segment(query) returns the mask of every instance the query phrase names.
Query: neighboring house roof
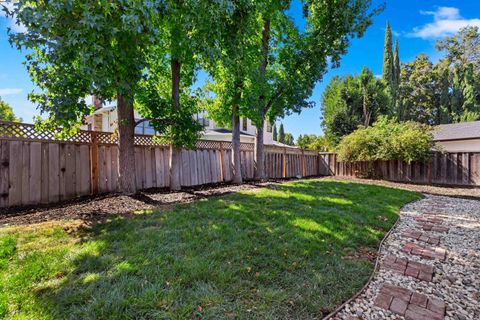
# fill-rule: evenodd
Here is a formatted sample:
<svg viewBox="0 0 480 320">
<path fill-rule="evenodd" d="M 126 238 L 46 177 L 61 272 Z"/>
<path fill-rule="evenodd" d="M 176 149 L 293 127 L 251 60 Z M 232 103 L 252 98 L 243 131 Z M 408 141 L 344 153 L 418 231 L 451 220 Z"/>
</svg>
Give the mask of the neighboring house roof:
<svg viewBox="0 0 480 320">
<path fill-rule="evenodd" d="M 434 141 L 462 140 L 475 139 L 480 139 L 480 121 L 476 121 L 472 122 L 464 122 L 460 123 L 439 125 L 435 127 L 433 133 L 434 137 Z"/>
<path fill-rule="evenodd" d="M 206 134 L 204 135 L 213 134 L 222 134 L 229 135 L 233 132 L 232 131 L 227 129 L 221 128 L 217 128 L 213 129 L 209 129 L 204 132 Z M 256 135 L 254 135 L 241 131 L 241 135 L 254 137 Z"/>
<path fill-rule="evenodd" d="M 290 148 L 301 149 L 297 146 L 293 146 L 278 142 L 279 141 L 273 141 L 270 145 L 280 147 L 285 147 Z"/>
</svg>

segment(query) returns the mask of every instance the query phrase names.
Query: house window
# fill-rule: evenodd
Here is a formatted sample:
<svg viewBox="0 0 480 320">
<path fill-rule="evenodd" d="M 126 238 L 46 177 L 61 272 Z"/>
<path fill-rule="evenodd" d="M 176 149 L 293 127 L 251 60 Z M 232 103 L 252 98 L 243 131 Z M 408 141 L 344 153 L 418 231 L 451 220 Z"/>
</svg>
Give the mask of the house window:
<svg viewBox="0 0 480 320">
<path fill-rule="evenodd" d="M 267 123 L 267 132 L 271 133 L 272 131 L 272 126 L 268 121 Z"/>
<path fill-rule="evenodd" d="M 155 130 L 150 121 L 144 121 L 140 123 L 135 127 L 135 134 L 144 135 L 155 135 Z M 141 120 L 139 119 L 135 119 L 135 121 Z"/>
<path fill-rule="evenodd" d="M 144 134 L 147 135 L 155 135 L 155 130 L 153 126 L 150 121 L 145 121 L 144 124 Z"/>
<path fill-rule="evenodd" d="M 204 127 L 208 127 L 210 124 L 210 120 L 207 118 L 205 113 L 202 112 L 197 114 L 197 121 Z"/>
<path fill-rule="evenodd" d="M 242 118 L 242 129 L 243 131 L 247 131 L 247 126 L 248 126 L 247 122 L 247 118 Z"/>
</svg>

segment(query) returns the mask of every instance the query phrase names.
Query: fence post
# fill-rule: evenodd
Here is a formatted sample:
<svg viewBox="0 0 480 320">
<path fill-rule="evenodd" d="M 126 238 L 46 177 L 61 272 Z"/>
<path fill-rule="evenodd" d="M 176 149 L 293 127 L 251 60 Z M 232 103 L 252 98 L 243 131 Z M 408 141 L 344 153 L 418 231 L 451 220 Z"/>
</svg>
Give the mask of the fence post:
<svg viewBox="0 0 480 320">
<path fill-rule="evenodd" d="M 223 142 L 220 142 L 220 160 L 221 158 L 220 169 L 221 181 L 225 181 L 224 166 L 224 155 Z"/>
<path fill-rule="evenodd" d="M 305 177 L 306 175 L 306 169 L 305 156 L 304 149 L 302 149 L 302 177 Z"/>
<path fill-rule="evenodd" d="M 286 163 L 286 147 L 284 147 L 284 151 L 282 155 L 283 156 L 282 159 L 282 174 L 283 178 L 286 178 L 287 174 Z"/>
<path fill-rule="evenodd" d="M 90 158 L 91 170 L 91 191 L 93 195 L 97 194 L 98 192 L 99 171 L 98 170 L 98 133 L 96 132 L 90 132 L 91 138 Z"/>
</svg>

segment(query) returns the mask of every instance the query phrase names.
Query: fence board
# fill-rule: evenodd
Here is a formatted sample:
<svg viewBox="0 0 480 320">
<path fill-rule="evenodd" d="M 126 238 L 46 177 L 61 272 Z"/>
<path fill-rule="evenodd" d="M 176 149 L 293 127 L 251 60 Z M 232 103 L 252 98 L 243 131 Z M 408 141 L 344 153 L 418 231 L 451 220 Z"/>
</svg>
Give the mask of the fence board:
<svg viewBox="0 0 480 320">
<path fill-rule="evenodd" d="M 22 150 L 21 167 L 22 180 L 21 181 L 21 204 L 30 204 L 30 187 L 29 189 L 30 181 L 30 142 L 23 142 L 21 145 Z"/>
<path fill-rule="evenodd" d="M 12 141 L 10 144 L 10 148 L 9 153 L 10 153 L 9 176 L 9 205 L 11 206 L 20 205 L 22 198 L 22 190 L 21 186 L 22 180 L 22 161 L 17 160 L 22 158 L 22 142 L 18 141 Z"/>
<path fill-rule="evenodd" d="M 9 147 L 10 141 L 0 141 L 0 207 L 8 206 L 9 188 Z"/>
</svg>

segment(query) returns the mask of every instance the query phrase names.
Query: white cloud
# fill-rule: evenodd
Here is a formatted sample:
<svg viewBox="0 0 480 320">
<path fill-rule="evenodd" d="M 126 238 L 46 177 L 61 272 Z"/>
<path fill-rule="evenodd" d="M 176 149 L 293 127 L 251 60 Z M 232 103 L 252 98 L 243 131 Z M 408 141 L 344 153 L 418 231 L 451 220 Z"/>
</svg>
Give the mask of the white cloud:
<svg viewBox="0 0 480 320">
<path fill-rule="evenodd" d="M 458 8 L 452 7 L 438 7 L 436 11 L 420 11 L 421 14 L 433 16 L 434 21 L 426 24 L 422 26 L 416 27 L 408 35 L 412 37 L 417 37 L 425 39 L 434 39 L 452 35 L 458 32 L 462 28 L 468 26 L 476 26 L 480 27 L 480 19 L 476 18 L 471 19 L 467 19 L 461 16 Z"/>
<path fill-rule="evenodd" d="M 22 89 L 20 88 L 0 88 L 0 96 L 13 95 L 18 94 L 22 92 Z"/>
</svg>

